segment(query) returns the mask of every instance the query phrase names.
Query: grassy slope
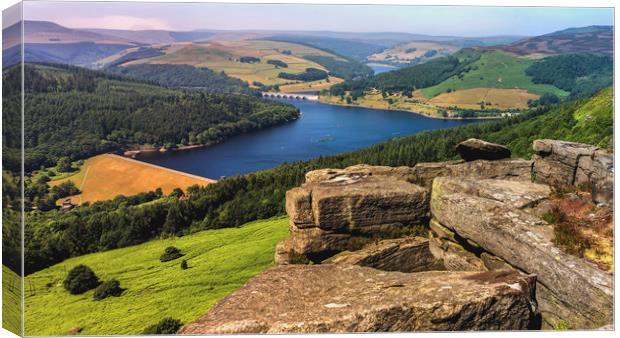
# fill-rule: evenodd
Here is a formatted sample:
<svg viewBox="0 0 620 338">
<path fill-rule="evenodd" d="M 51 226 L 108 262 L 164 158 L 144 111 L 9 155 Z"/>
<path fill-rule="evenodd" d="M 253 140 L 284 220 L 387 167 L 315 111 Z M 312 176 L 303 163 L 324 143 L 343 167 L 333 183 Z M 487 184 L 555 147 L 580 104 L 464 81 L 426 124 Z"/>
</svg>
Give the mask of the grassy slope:
<svg viewBox="0 0 620 338">
<path fill-rule="evenodd" d="M 26 283 L 33 283 L 36 288 L 35 295 L 26 294 L 26 335 L 64 335 L 72 327 L 83 327 L 82 334 L 95 335 L 126 334 L 140 334 L 144 328 L 159 321 L 162 317 L 171 316 L 187 323 L 206 313 L 216 302 L 244 284 L 249 279 L 273 263 L 273 256 L 276 243 L 288 235 L 288 219 L 283 217 L 249 223 L 239 228 L 233 228 L 205 231 L 179 238 L 158 240 L 126 248 L 72 258 L 26 277 Z M 71 295 L 61 286 L 67 271 L 79 264 L 85 264 L 92 268 L 102 280 L 108 280 L 114 278 L 120 281 L 122 287 L 128 289 L 118 298 L 114 297 L 99 301 L 93 301 L 93 290 L 81 295 Z M 190 268 L 184 271 L 180 267 L 181 258 L 164 264 L 157 259 L 168 245 L 174 245 L 183 251 Z"/>
<path fill-rule="evenodd" d="M 85 161 L 79 172 L 72 176 L 50 182 L 51 187 L 66 181 L 73 181 L 82 192 L 74 201 L 78 203 L 89 202 L 111 199 L 120 194 L 130 196 L 141 192 L 152 191 L 160 187 L 165 194 L 169 194 L 174 188 L 180 188 L 184 190 L 189 186 L 196 184 L 201 185 L 207 185 L 213 181 L 206 179 L 202 179 L 196 176 L 185 174 L 164 168 L 155 167 L 145 163 L 109 154 L 103 154 L 91 158 Z"/>
<path fill-rule="evenodd" d="M 609 87 L 591 98 L 558 106 L 550 112 L 529 120 L 524 121 L 508 129 L 493 133 L 484 138 L 490 141 L 507 145 L 513 152 L 513 156 L 529 158 L 532 153 L 532 142 L 536 139 L 547 138 L 573 141 L 607 147 L 611 146 L 613 134 L 613 88 Z"/>
<path fill-rule="evenodd" d="M 134 61 L 127 64 L 153 63 L 189 64 L 198 67 L 206 67 L 215 71 L 223 71 L 228 75 L 246 81 L 251 85 L 254 80 L 269 85 L 299 82 L 278 78 L 279 72 L 296 73 L 303 73 L 306 68 L 315 68 L 325 70 L 323 66 L 302 57 L 306 55 L 316 55 L 338 57 L 324 51 L 307 46 L 285 42 L 254 40 L 243 40 L 241 41 L 224 41 L 220 43 L 178 45 L 168 49 L 165 55 L 152 58 Z M 252 56 L 261 58 L 261 63 L 242 63 L 236 60 L 244 56 Z M 273 65 L 267 64 L 267 60 L 279 60 L 288 64 L 288 68 L 277 68 Z M 285 55 L 278 51 L 290 50 L 293 55 Z"/>
<path fill-rule="evenodd" d="M 512 56 L 506 53 L 495 51 L 483 53 L 479 60 L 472 64 L 472 70 L 466 73 L 461 81 L 456 75 L 437 85 L 422 89 L 423 95 L 429 99 L 441 93 L 446 92 L 449 88 L 458 90 L 483 87 L 486 88 L 524 89 L 534 94 L 539 95 L 546 93 L 551 93 L 564 98 L 568 93 L 553 86 L 549 85 L 534 84 L 524 71 L 536 60 Z"/>
<path fill-rule="evenodd" d="M 20 276 L 4 265 L 2 267 L 2 327 L 14 333 L 19 335 L 21 331 L 21 308 L 20 310 L 21 298 L 20 291 L 21 285 Z"/>
</svg>

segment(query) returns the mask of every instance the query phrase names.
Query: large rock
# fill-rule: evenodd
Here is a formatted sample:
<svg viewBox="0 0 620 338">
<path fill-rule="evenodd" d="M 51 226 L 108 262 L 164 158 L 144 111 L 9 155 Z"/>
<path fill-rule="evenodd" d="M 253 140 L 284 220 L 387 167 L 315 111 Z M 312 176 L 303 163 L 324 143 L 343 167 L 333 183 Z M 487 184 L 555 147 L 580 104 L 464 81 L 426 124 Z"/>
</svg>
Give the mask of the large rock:
<svg viewBox="0 0 620 338">
<path fill-rule="evenodd" d="M 428 215 L 428 191 L 416 185 L 389 177 L 344 175 L 324 181 L 315 181 L 305 184 L 301 187 L 292 189 L 286 193 L 286 209 L 290 218 L 299 228 L 310 227 L 317 227 L 325 230 L 349 232 L 373 226 L 395 224 L 407 225 L 414 224 L 421 224 Z"/>
<path fill-rule="evenodd" d="M 584 260 L 563 252 L 552 243 L 547 233 L 550 226 L 529 210 L 538 201 L 544 200 L 543 189 L 537 184 L 521 182 L 522 186 L 517 189 L 512 182 L 445 178 L 438 178 L 434 181 L 431 202 L 432 216 L 442 225 L 461 237 L 471 241 L 484 250 L 522 271 L 537 275 L 542 295 L 538 299 L 544 319 L 551 325 L 562 319 L 567 321 L 573 328 L 594 328 L 612 322 L 613 292 L 612 277 Z"/>
<path fill-rule="evenodd" d="M 533 174 L 537 181 L 547 183 L 559 190 L 570 190 L 575 187 L 591 190 L 594 202 L 599 203 L 613 203 L 613 155 L 595 146 L 571 142 L 544 139 L 534 141 L 533 146 L 535 154 L 533 158 L 535 162 Z"/>
<path fill-rule="evenodd" d="M 286 210 L 291 222 L 290 226 L 291 238 L 287 247 L 298 254 L 303 254 L 315 262 L 341 251 L 358 249 L 372 239 L 399 237 L 408 232 L 412 227 L 421 226 L 427 222 L 429 209 L 429 190 L 405 181 L 408 169 L 400 168 L 361 166 L 355 166 L 342 170 L 327 169 L 307 173 L 308 181 L 300 187 L 289 190 L 286 194 Z M 288 258 L 283 247 L 278 256 L 280 262 L 286 262 Z"/>
<path fill-rule="evenodd" d="M 497 160 L 511 157 L 511 153 L 509 149 L 501 145 L 484 141 L 479 139 L 471 138 L 456 145 L 456 150 L 463 159 L 467 161 L 480 160 L 480 159 L 487 160 Z"/>
<path fill-rule="evenodd" d="M 326 260 L 324 263 L 335 264 L 356 265 L 370 267 L 385 271 L 414 272 L 436 270 L 444 270 L 443 265 L 436 257 L 431 254 L 429 246 L 429 240 L 421 237 L 406 237 L 402 238 L 383 240 L 376 243 L 371 243 L 356 251 L 346 251 L 338 254 Z"/>
<path fill-rule="evenodd" d="M 430 272 L 412 273 L 388 272 L 357 266 L 328 264 L 324 265 L 287 265 L 269 269 L 251 280 L 243 287 L 218 303 L 202 318 L 181 328 L 178 333 L 183 334 L 295 333 L 328 332 L 382 332 L 447 330 L 520 330 L 540 327 L 539 315 L 535 299 L 535 277 L 506 271 L 477 273 L 473 272 Z"/>
<path fill-rule="evenodd" d="M 433 162 L 416 164 L 409 175 L 409 181 L 430 189 L 433 179 L 437 177 L 464 177 L 486 179 L 499 179 L 521 181 L 531 181 L 532 177 L 532 169 L 533 161 L 521 159 L 506 159 L 497 161 L 479 160 L 467 162 L 461 161 Z"/>
</svg>

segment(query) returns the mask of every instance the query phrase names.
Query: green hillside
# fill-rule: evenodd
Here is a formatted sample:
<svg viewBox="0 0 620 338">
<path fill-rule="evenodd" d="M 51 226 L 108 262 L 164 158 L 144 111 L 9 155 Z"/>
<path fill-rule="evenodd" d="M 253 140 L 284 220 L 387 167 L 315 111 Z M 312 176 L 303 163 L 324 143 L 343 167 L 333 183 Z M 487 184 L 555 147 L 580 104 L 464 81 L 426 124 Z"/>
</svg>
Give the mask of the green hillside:
<svg viewBox="0 0 620 338">
<path fill-rule="evenodd" d="M 2 267 L 2 327 L 18 335 L 21 335 L 21 294 L 20 296 L 21 281 L 19 275 L 14 272 L 4 265 Z"/>
<path fill-rule="evenodd" d="M 513 156 L 530 157 L 532 153 L 532 142 L 536 139 L 544 138 L 565 140 L 596 145 L 602 147 L 612 147 L 613 127 L 613 88 L 607 88 L 591 98 L 575 102 L 567 103 L 559 106 L 547 113 L 525 121 L 506 129 L 489 134 L 485 139 L 507 145 L 513 152 Z"/>
<path fill-rule="evenodd" d="M 560 97 L 566 97 L 569 93 L 551 85 L 539 84 L 533 83 L 531 78 L 524 72 L 536 61 L 531 59 L 523 58 L 512 56 L 506 53 L 495 51 L 482 52 L 478 60 L 470 64 L 469 71 L 455 75 L 437 85 L 422 89 L 423 96 L 430 98 L 450 90 L 456 90 L 476 88 L 481 88 L 523 89 L 535 94 L 540 95 L 546 93 L 550 93 Z"/>
<path fill-rule="evenodd" d="M 168 316 L 179 319 L 184 323 L 191 322 L 208 311 L 216 302 L 244 284 L 247 280 L 272 264 L 275 244 L 288 235 L 288 218 L 275 218 L 268 220 L 253 222 L 238 228 L 205 231 L 173 239 L 154 240 L 140 245 L 73 258 L 28 276 L 26 280 L 26 331 L 26 335 L 64 335 L 72 328 L 78 327 L 82 329 L 81 334 L 98 335 L 140 334 L 147 327 Z M 93 290 L 81 295 L 71 295 L 62 286 L 66 273 L 79 263 L 91 267 L 101 280 L 118 279 L 121 287 L 126 289 L 120 297 L 112 297 L 99 301 L 93 300 Z M 162 264 L 159 259 L 165 248 L 172 245 L 180 249 L 186 256 Z M 179 267 L 184 258 L 190 267 L 185 271 Z"/>
</svg>

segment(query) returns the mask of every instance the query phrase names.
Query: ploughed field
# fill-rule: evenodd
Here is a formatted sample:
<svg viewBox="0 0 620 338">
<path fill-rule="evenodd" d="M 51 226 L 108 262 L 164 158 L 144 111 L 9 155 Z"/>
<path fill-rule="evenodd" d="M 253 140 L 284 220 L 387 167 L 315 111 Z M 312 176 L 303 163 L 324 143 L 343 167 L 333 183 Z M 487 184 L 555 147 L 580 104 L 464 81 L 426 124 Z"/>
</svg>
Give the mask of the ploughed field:
<svg viewBox="0 0 620 338">
<path fill-rule="evenodd" d="M 175 188 L 180 188 L 184 190 L 188 187 L 194 185 L 207 185 L 215 181 L 209 179 L 153 165 L 112 154 L 104 154 L 87 159 L 76 174 L 62 179 L 49 182 L 52 187 L 66 181 L 72 181 L 79 188 L 82 193 L 71 198 L 73 203 L 93 202 L 112 199 L 118 195 L 130 196 L 147 191 L 152 191 L 161 187 L 164 194 L 168 194 Z"/>
<path fill-rule="evenodd" d="M 65 335 L 70 329 L 81 328 L 81 335 L 141 334 L 145 328 L 160 321 L 163 317 L 172 317 L 186 323 L 192 322 L 205 313 L 218 301 L 243 285 L 250 278 L 272 265 L 276 243 L 288 236 L 288 217 L 280 217 L 267 220 L 255 221 L 236 228 L 208 230 L 177 238 L 155 240 L 134 246 L 72 258 L 26 277 L 25 303 L 26 335 Z M 117 279 L 125 290 L 120 297 L 111 297 L 98 301 L 93 300 L 93 290 L 80 295 L 72 295 L 62 287 L 67 271 L 80 264 L 85 264 L 95 272 L 101 281 Z M 167 246 L 176 246 L 185 256 L 163 263 L 158 259 Z M 187 261 L 188 269 L 184 270 L 180 267 L 182 259 Z"/>
</svg>

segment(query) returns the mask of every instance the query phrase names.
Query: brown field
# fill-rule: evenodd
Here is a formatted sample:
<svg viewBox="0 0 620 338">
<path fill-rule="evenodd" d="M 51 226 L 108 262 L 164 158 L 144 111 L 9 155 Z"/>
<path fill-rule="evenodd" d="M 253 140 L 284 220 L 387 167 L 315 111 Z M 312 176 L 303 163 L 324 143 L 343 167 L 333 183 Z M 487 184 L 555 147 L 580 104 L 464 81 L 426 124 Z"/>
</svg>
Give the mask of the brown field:
<svg viewBox="0 0 620 338">
<path fill-rule="evenodd" d="M 443 93 L 431 99 L 426 103 L 441 107 L 451 107 L 455 106 L 460 108 L 469 109 L 480 109 L 481 102 L 485 102 L 485 106 L 488 108 L 505 109 L 516 108 L 522 109 L 527 108 L 527 104 L 528 100 L 534 100 L 539 98 L 539 96 L 528 92 L 522 89 L 479 88 L 473 88 L 471 89 L 457 90 L 450 93 Z"/>
<path fill-rule="evenodd" d="M 439 53 L 434 57 L 451 54 L 459 50 L 460 48 L 451 44 L 435 42 L 410 42 L 398 45 L 379 53 L 374 54 L 368 57 L 368 61 L 382 62 L 389 61 L 399 63 L 408 63 L 416 58 L 423 57 L 424 53 L 431 50 L 435 50 Z M 407 50 L 413 48 L 417 50 L 407 53 Z"/>
<path fill-rule="evenodd" d="M 216 181 L 180 172 L 112 154 L 103 154 L 88 159 L 76 174 L 63 179 L 49 182 L 52 187 L 65 181 L 73 181 L 83 193 L 72 198 L 74 203 L 92 202 L 111 199 L 119 195 L 131 196 L 141 192 L 152 191 L 161 187 L 165 195 L 178 187 L 184 190 L 193 184 L 206 185 Z"/>
</svg>

